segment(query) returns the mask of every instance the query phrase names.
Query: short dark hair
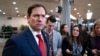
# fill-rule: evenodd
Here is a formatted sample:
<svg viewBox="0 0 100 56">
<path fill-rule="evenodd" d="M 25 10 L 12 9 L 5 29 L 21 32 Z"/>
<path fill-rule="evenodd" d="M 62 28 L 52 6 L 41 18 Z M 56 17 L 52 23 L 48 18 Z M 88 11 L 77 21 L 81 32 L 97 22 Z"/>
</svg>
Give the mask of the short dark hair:
<svg viewBox="0 0 100 56">
<path fill-rule="evenodd" d="M 27 11 L 27 14 L 30 16 L 32 12 L 32 10 L 38 7 L 43 7 L 45 11 L 46 15 L 47 14 L 47 10 L 46 9 L 43 5 L 39 4 L 35 4 L 31 6 L 30 6 Z"/>
<path fill-rule="evenodd" d="M 55 17 L 55 16 L 52 15 L 48 17 L 46 23 L 48 23 L 48 21 L 55 23 L 57 21 Z"/>
<path fill-rule="evenodd" d="M 60 6 L 58 6 L 58 12 L 56 12 L 61 14 L 62 10 L 62 7 Z"/>
</svg>

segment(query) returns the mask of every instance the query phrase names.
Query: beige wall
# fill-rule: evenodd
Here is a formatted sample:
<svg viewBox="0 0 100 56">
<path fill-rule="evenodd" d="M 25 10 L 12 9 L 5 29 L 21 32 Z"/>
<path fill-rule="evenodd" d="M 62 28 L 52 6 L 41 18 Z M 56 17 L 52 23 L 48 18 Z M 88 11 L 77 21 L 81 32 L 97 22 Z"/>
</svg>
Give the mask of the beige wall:
<svg viewBox="0 0 100 56">
<path fill-rule="evenodd" d="M 8 18 L 4 16 L 0 16 L 0 30 L 2 26 L 5 25 L 10 25 L 14 27 L 18 27 L 18 28 L 22 25 L 29 25 L 27 23 L 27 19 L 23 17 L 12 17 L 12 19 L 10 20 L 6 19 Z"/>
</svg>

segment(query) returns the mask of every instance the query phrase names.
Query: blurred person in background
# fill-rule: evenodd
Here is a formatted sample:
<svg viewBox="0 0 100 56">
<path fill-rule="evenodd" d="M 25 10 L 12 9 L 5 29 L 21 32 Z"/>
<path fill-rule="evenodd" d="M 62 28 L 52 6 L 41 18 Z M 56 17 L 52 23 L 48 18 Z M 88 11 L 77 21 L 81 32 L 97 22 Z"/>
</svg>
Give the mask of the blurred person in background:
<svg viewBox="0 0 100 56">
<path fill-rule="evenodd" d="M 60 27 L 60 32 L 62 36 L 62 41 L 65 37 L 69 37 L 68 28 L 67 24 L 62 24 Z"/>
<path fill-rule="evenodd" d="M 60 33 L 55 30 L 54 29 L 55 25 L 57 20 L 56 20 L 55 16 L 52 16 L 51 14 L 51 16 L 47 18 L 46 25 L 45 29 L 44 29 L 49 35 L 50 49 L 50 56 L 61 56 L 61 46 L 62 38 Z"/>
<path fill-rule="evenodd" d="M 90 35 L 90 39 L 89 37 L 87 45 L 88 56 L 100 56 L 100 19 L 97 19 L 94 23 L 93 30 Z"/>
<path fill-rule="evenodd" d="M 65 38 L 62 42 L 62 52 L 63 56 L 81 56 L 82 51 L 83 49 L 82 44 L 81 40 L 82 42 L 80 34 L 80 29 L 78 25 L 74 25 L 71 30 L 71 36 L 69 36 L 69 39 Z"/>
<path fill-rule="evenodd" d="M 81 40 L 83 48 L 82 55 L 86 54 L 87 53 L 86 49 L 87 45 L 87 41 L 89 37 L 88 28 L 83 26 L 82 24 L 78 24 L 80 29 L 80 34 L 82 41 Z"/>
</svg>

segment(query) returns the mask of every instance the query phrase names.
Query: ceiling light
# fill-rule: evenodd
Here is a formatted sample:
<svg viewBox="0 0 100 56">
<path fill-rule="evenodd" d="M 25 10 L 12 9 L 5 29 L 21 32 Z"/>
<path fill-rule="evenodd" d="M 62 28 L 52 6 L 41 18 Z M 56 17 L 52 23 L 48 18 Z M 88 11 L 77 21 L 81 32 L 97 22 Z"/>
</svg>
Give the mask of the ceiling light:
<svg viewBox="0 0 100 56">
<path fill-rule="evenodd" d="M 81 17 L 81 15 L 78 16 Z"/>
<path fill-rule="evenodd" d="M 92 12 L 87 12 L 87 16 L 86 14 L 88 20 L 90 20 L 93 14 Z"/>
<path fill-rule="evenodd" d="M 53 12 L 53 10 L 50 10 L 50 12 Z"/>
<path fill-rule="evenodd" d="M 76 13 L 79 14 L 79 12 Z"/>
<path fill-rule="evenodd" d="M 46 19 L 47 18 L 51 15 L 46 15 Z"/>
<path fill-rule="evenodd" d="M 19 9 L 17 8 L 19 7 L 15 7 L 15 10 Z"/>
<path fill-rule="evenodd" d="M 88 6 L 89 6 L 93 5 L 89 3 Z"/>
<path fill-rule="evenodd" d="M 77 9 L 78 8 L 74 8 L 75 12 Z"/>
<path fill-rule="evenodd" d="M 11 3 L 15 5 L 16 3 L 17 2 L 13 2 Z"/>
<path fill-rule="evenodd" d="M 16 12 L 17 13 L 19 13 L 18 9 Z"/>
<path fill-rule="evenodd" d="M 1 10 L 0 10 L 1 13 L 3 11 Z"/>
<path fill-rule="evenodd" d="M 4 11 L 3 14 L 6 14 Z"/>
<path fill-rule="evenodd" d="M 75 18 L 71 13 L 70 17 L 71 19 L 76 20 L 76 16 Z"/>
</svg>

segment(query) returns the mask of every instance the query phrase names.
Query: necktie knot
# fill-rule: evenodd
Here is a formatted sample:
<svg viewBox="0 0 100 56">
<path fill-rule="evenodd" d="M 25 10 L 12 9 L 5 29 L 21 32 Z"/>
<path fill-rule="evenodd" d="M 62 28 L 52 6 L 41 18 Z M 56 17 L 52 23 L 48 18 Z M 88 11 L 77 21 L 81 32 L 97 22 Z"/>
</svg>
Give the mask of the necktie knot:
<svg viewBox="0 0 100 56">
<path fill-rule="evenodd" d="M 38 37 L 41 41 L 42 39 L 41 38 L 41 34 L 37 34 L 36 37 Z"/>
<path fill-rule="evenodd" d="M 35 35 L 39 38 L 41 37 L 41 34 L 39 34 Z"/>
</svg>

